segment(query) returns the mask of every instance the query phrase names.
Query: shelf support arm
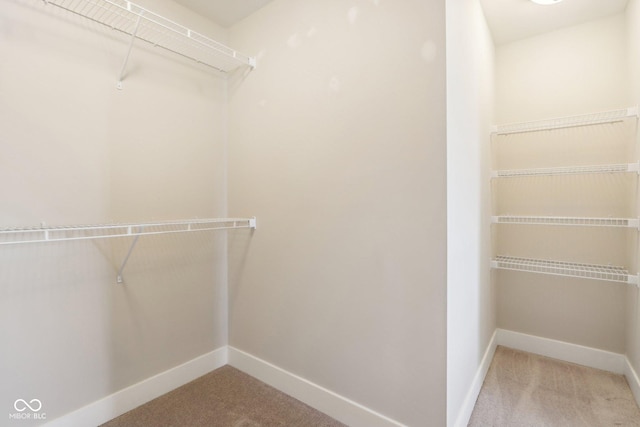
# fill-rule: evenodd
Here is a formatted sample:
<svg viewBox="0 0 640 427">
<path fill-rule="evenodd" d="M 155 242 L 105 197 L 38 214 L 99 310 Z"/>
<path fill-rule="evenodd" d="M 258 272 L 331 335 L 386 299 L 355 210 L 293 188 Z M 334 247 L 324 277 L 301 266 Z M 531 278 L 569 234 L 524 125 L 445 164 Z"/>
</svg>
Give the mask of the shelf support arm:
<svg viewBox="0 0 640 427">
<path fill-rule="evenodd" d="M 134 30 L 131 35 L 131 39 L 128 48 L 126 56 L 121 69 L 116 87 L 121 90 L 123 86 L 122 81 L 126 68 L 133 46 L 137 33 L 141 19 L 141 15 L 138 15 Z"/>
<path fill-rule="evenodd" d="M 127 263 L 140 236 L 140 234 L 136 235 L 129 249 L 127 254 L 124 259 L 118 271 L 116 281 L 119 285 L 124 283 L 123 275 L 123 271 L 126 266 Z"/>
</svg>

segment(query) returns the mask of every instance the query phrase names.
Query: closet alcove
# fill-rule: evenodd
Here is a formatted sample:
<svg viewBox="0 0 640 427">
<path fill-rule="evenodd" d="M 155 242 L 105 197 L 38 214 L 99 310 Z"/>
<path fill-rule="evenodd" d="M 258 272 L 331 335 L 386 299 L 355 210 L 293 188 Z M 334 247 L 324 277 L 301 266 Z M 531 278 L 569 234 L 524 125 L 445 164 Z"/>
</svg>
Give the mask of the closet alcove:
<svg viewBox="0 0 640 427">
<path fill-rule="evenodd" d="M 0 378 L 0 401 L 8 414 L 18 413 L 15 402 L 40 400 L 45 418 L 9 421 L 21 425 L 97 425 L 227 363 L 352 426 L 466 426 L 496 346 L 505 345 L 624 374 L 638 397 L 640 358 L 638 287 L 637 106 L 640 102 L 640 0 L 589 1 L 589 14 L 568 0 L 543 10 L 526 0 L 278 0 L 254 2 L 255 12 L 222 25 L 206 15 L 207 0 L 0 0 L 0 325 Z M 582 19 L 563 24 L 552 14 L 568 8 Z M 504 32 L 516 26 L 529 32 L 509 40 Z M 556 25 L 536 30 L 535 22 Z"/>
</svg>

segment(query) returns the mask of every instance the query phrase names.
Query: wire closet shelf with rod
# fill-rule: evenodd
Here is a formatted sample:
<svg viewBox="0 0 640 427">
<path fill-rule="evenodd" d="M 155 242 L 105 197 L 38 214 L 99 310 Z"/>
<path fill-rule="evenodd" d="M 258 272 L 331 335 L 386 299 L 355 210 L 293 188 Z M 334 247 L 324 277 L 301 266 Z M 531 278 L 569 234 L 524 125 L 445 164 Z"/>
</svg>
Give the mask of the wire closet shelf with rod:
<svg viewBox="0 0 640 427">
<path fill-rule="evenodd" d="M 62 226 L 48 226 L 44 224 L 32 227 L 10 227 L 0 228 L 0 246 L 9 245 L 18 245 L 86 240 L 121 238 L 131 238 L 131 245 L 118 270 L 116 283 L 124 283 L 123 272 L 139 238 L 143 236 L 162 235 L 167 234 L 205 232 L 219 230 L 248 229 L 256 230 L 256 217 L 249 218 L 218 218 L 166 221 L 158 221 L 135 223 L 122 223 Z"/>
<path fill-rule="evenodd" d="M 553 159 L 552 165 L 537 164 L 532 167 L 520 159 L 516 159 L 515 163 L 524 167 L 495 168 L 491 173 L 494 210 L 502 211 L 491 217 L 494 240 L 494 255 L 490 265 L 494 269 L 588 279 L 631 284 L 639 287 L 638 274 L 629 273 L 638 265 L 614 265 L 607 260 L 601 263 L 582 262 L 571 255 L 568 259 L 546 259 L 542 257 L 522 256 L 518 253 L 505 253 L 506 239 L 495 238 L 508 226 L 517 237 L 524 227 L 543 227 L 546 233 L 570 228 L 584 230 L 578 233 L 589 233 L 593 230 L 630 230 L 634 235 L 635 245 L 627 259 L 635 259 L 638 254 L 638 233 L 640 229 L 637 208 L 638 176 L 640 172 L 637 149 L 638 119 L 638 106 L 618 110 L 494 126 L 491 137 L 493 164 L 514 162 L 516 148 L 507 147 L 513 143 L 529 144 L 526 153 L 533 157 L 539 156 L 538 151 L 547 149 Z M 586 202 L 571 202 L 571 195 L 567 196 L 557 211 L 561 212 L 572 211 L 572 215 L 539 214 L 530 211 L 542 206 L 543 210 L 554 211 L 553 203 L 544 200 L 546 194 L 555 192 L 569 181 L 574 185 L 579 182 L 581 176 L 590 176 L 595 180 L 614 182 L 617 175 L 629 175 L 634 182 L 635 194 L 626 202 L 634 216 L 614 215 L 608 216 L 596 215 L 591 217 Z M 532 191 L 536 194 L 521 207 L 514 208 L 500 199 L 501 195 L 496 189 L 508 181 L 512 192 Z M 625 162 L 598 163 L 598 150 L 608 150 L 607 143 L 624 148 Z M 580 136 L 597 135 L 598 143 L 586 143 L 574 152 L 569 148 L 563 147 L 562 138 L 580 139 L 570 132 L 581 132 Z M 620 210 L 618 206 L 596 206 L 596 210 L 616 213 Z M 629 126 L 629 131 L 616 134 L 609 128 L 614 125 Z M 533 243 L 525 241 L 510 246 L 528 249 L 527 245 Z M 594 195 L 589 203 L 602 203 L 605 199 Z M 504 205 L 512 207 L 517 213 L 505 212 Z M 552 247 L 559 242 L 551 240 L 545 243 Z M 527 235 L 536 237 L 542 232 L 536 231 Z M 587 215 L 578 215 L 583 208 L 587 211 Z M 589 157 L 588 151 L 593 148 L 596 152 Z M 620 138 L 626 141 L 612 141 L 611 138 Z M 581 193 L 586 193 L 590 190 L 584 187 Z M 548 160 L 549 156 L 538 159 Z"/>
<path fill-rule="evenodd" d="M 256 58 L 241 53 L 223 44 L 169 19 L 126 0 L 41 0 L 45 6 L 60 8 L 71 14 L 79 16 L 102 25 L 112 30 L 125 34 L 129 37 L 129 45 L 117 81 L 117 88 L 122 89 L 122 82 L 135 40 L 140 40 L 155 48 L 159 48 L 191 60 L 222 73 L 228 73 L 242 66 L 247 66 L 252 69 L 256 67 Z"/>
</svg>

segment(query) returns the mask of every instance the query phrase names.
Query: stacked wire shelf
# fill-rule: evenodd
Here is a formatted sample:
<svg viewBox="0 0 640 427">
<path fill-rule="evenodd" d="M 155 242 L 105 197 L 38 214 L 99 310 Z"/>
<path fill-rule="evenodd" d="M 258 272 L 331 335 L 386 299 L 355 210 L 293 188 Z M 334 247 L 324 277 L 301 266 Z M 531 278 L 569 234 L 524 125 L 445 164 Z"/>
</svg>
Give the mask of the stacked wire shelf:
<svg viewBox="0 0 640 427">
<path fill-rule="evenodd" d="M 492 178 L 508 178 L 517 177 L 540 176 L 573 175 L 607 173 L 617 173 L 640 172 L 640 168 L 638 163 L 630 163 L 628 164 L 610 164 L 600 165 L 578 166 L 547 168 L 522 169 L 506 170 L 498 170 L 492 172 Z"/>
<path fill-rule="evenodd" d="M 640 224 L 640 220 L 633 218 L 604 218 L 582 217 L 566 217 L 544 216 L 494 216 L 491 223 L 498 224 L 511 224 L 534 225 L 578 226 L 603 227 L 612 227 L 633 228 L 638 229 Z"/>
<path fill-rule="evenodd" d="M 625 267 L 582 263 L 501 255 L 497 255 L 491 262 L 491 267 L 496 269 L 600 280 L 639 285 L 638 275 L 631 275 Z M 496 126 L 493 130 L 493 135 L 503 135 L 544 131 L 621 122 L 631 118 L 638 119 L 639 113 L 637 107 L 599 113 Z M 541 216 L 497 215 L 490 218 L 493 224 L 508 226 L 521 226 L 594 227 L 628 228 L 638 231 L 640 227 L 640 220 L 636 218 L 557 216 Z M 556 176 L 594 174 L 620 174 L 631 173 L 640 174 L 640 163 L 629 163 L 568 166 L 544 168 L 507 169 L 492 171 L 491 178 L 497 179 L 544 176 Z"/>
<path fill-rule="evenodd" d="M 507 256 L 497 256 L 492 262 L 492 268 L 547 274 L 560 276 L 592 279 L 626 283 L 638 285 L 638 276 L 630 275 L 624 267 L 605 265 L 589 264 L 537 259 L 513 257 Z"/>
<path fill-rule="evenodd" d="M 546 119 L 528 122 L 523 122 L 500 125 L 494 127 L 493 132 L 498 135 L 502 135 L 537 131 L 562 129 L 571 127 L 588 126 L 602 124 L 619 122 L 631 117 L 638 117 L 639 111 L 637 106 L 628 108 L 596 113 L 570 116 L 557 118 Z"/>
</svg>

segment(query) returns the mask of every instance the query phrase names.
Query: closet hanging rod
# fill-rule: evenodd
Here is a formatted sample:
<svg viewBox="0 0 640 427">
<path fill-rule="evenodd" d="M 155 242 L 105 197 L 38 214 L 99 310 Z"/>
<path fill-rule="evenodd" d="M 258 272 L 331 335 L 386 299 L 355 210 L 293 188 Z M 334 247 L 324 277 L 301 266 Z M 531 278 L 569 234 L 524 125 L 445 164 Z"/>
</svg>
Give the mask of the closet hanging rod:
<svg viewBox="0 0 640 427">
<path fill-rule="evenodd" d="M 613 110 L 604 112 L 555 118 L 546 119 L 527 122 L 523 122 L 499 125 L 493 127 L 492 133 L 499 135 L 557 129 L 582 126 L 619 122 L 629 118 L 639 118 L 639 112 L 638 106 L 623 109 Z"/>
<path fill-rule="evenodd" d="M 54 242 L 84 240 L 153 235 L 193 232 L 216 230 L 249 228 L 256 229 L 256 218 L 251 218 L 219 218 L 139 223 L 107 224 L 67 226 L 47 226 L 0 228 L 0 245 Z"/>
<path fill-rule="evenodd" d="M 247 65 L 254 69 L 256 65 L 255 58 L 243 54 L 225 45 L 127 0 L 43 0 L 44 4 L 55 6 L 146 42 L 152 45 L 182 56 L 222 72 L 229 72 L 241 65 Z M 141 27 L 135 32 L 136 23 L 139 19 Z"/>
<path fill-rule="evenodd" d="M 576 166 L 565 167 L 543 168 L 523 169 L 501 170 L 494 170 L 491 174 L 491 178 L 506 178 L 532 176 L 544 176 L 567 175 L 606 173 L 626 173 L 631 172 L 640 173 L 640 163 L 631 163 L 627 164 L 610 164 L 598 165 Z"/>
<path fill-rule="evenodd" d="M 606 265 L 588 264 L 558 261 L 502 256 L 497 256 L 491 263 L 492 268 L 537 273 L 560 276 L 592 279 L 631 284 L 638 286 L 638 275 L 629 275 L 627 270 L 622 267 Z"/>
<path fill-rule="evenodd" d="M 533 225 L 566 226 L 585 226 L 631 228 L 639 229 L 640 225 L 640 220 L 636 218 L 608 218 L 586 217 L 571 217 L 549 216 L 492 216 L 492 223 L 497 224 L 510 224 Z"/>
</svg>

